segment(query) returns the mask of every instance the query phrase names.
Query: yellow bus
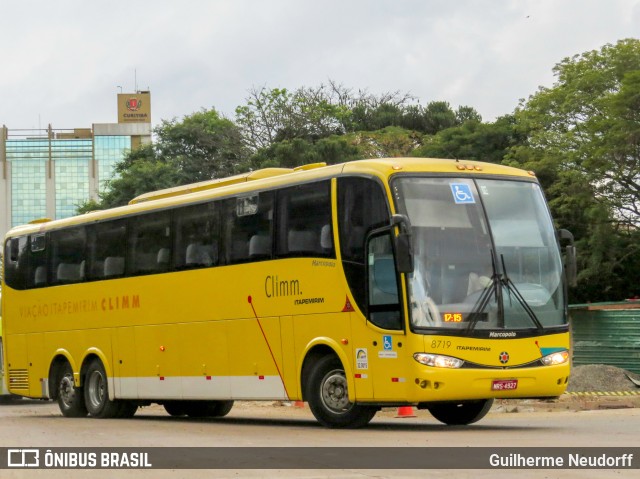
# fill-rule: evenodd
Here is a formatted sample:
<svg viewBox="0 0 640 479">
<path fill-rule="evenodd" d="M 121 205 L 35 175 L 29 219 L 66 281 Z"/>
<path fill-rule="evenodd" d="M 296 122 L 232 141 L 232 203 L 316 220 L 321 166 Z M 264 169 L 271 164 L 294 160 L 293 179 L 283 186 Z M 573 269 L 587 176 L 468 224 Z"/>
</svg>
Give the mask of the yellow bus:
<svg viewBox="0 0 640 479">
<path fill-rule="evenodd" d="M 1 301 L 1 293 L 0 296 L 0 397 L 5 397 L 8 393 L 8 391 L 5 383 L 4 372 L 3 352 L 2 331 Z"/>
<path fill-rule="evenodd" d="M 566 282 L 560 247 L 560 235 L 555 229 L 535 174 L 493 164 L 434 159 L 396 158 L 365 160 L 330 166 L 310 165 L 294 169 L 274 168 L 142 195 L 123 207 L 13 228 L 5 237 L 2 315 L 4 319 L 5 365 L 10 392 L 24 396 L 55 399 L 64 416 L 129 417 L 141 406 L 158 402 L 173 416 L 218 417 L 228 414 L 235 400 L 305 400 L 319 423 L 331 427 L 358 427 L 367 424 L 381 407 L 417 406 L 447 424 L 468 424 L 483 418 L 495 398 L 557 397 L 565 390 L 569 375 L 569 337 L 566 310 Z"/>
</svg>

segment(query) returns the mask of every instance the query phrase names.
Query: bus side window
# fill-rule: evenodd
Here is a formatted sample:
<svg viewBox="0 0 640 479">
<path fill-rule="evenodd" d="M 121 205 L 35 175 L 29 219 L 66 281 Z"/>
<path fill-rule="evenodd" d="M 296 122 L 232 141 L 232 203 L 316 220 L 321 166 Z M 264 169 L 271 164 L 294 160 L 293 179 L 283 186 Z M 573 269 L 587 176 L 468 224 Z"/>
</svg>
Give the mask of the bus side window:
<svg viewBox="0 0 640 479">
<path fill-rule="evenodd" d="M 5 245 L 4 264 L 4 279 L 7 285 L 15 289 L 23 289 L 27 287 L 28 263 L 28 249 L 27 251 L 28 238 L 25 236 L 22 237 L 12 238 L 7 241 Z"/>
<path fill-rule="evenodd" d="M 273 214 L 274 192 L 268 191 L 241 197 L 229 199 L 224 202 L 225 211 L 223 215 L 227 220 L 225 224 L 225 255 L 227 264 L 240 263 L 250 261 L 258 261 L 272 258 Z"/>
<path fill-rule="evenodd" d="M 175 211 L 176 225 L 175 268 L 180 269 L 206 267 L 219 265 L 219 246 L 220 242 L 219 233 L 219 202 L 204 203 L 179 209 Z"/>
<path fill-rule="evenodd" d="M 57 231 L 50 232 L 50 269 L 52 273 L 51 284 L 64 284 L 84 281 L 85 277 L 85 267 L 86 231 L 84 227 L 75 227 Z"/>
<path fill-rule="evenodd" d="M 171 225 L 171 217 L 168 211 L 141 215 L 132 219 L 130 243 L 132 256 L 130 261 L 131 269 L 129 273 L 135 275 L 162 272 L 168 270 L 170 253 L 172 248 Z"/>
<path fill-rule="evenodd" d="M 124 272 L 124 259 L 127 249 L 127 224 L 126 220 L 116 220 L 114 221 L 108 221 L 88 227 L 89 244 L 91 249 L 88 253 L 88 265 L 86 268 L 85 273 L 88 279 L 105 279 L 112 276 L 116 277 L 121 276 Z M 121 260 L 113 259 L 106 260 L 109 258 L 121 258 Z M 118 263 L 123 263 L 120 269 Z"/>
<path fill-rule="evenodd" d="M 29 271 L 27 279 L 27 287 L 39 287 L 46 286 L 53 279 L 47 266 L 47 235 L 43 233 L 29 235 Z"/>
<path fill-rule="evenodd" d="M 323 257 L 335 257 L 331 227 L 332 223 L 331 214 L 331 184 L 329 180 L 301 185 L 283 189 L 278 192 L 278 243 L 277 252 L 279 257 L 300 256 Z"/>
</svg>

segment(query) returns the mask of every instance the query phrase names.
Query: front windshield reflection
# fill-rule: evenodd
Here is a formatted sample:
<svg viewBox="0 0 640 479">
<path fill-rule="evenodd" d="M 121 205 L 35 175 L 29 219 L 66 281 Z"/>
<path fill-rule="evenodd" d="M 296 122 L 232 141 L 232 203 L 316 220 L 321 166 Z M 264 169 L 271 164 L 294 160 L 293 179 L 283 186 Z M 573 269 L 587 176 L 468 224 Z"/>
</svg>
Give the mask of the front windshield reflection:
<svg viewBox="0 0 640 479">
<path fill-rule="evenodd" d="M 415 327 L 469 329 L 470 318 L 474 329 L 511 329 L 544 327 L 564 324 L 564 308 L 560 259 L 551 222 L 539 187 L 535 183 L 497 180 L 482 180 L 442 178 L 420 178 L 400 177 L 393 183 L 400 211 L 408 215 L 412 224 L 415 265 L 414 272 L 408 275 L 412 321 Z"/>
</svg>

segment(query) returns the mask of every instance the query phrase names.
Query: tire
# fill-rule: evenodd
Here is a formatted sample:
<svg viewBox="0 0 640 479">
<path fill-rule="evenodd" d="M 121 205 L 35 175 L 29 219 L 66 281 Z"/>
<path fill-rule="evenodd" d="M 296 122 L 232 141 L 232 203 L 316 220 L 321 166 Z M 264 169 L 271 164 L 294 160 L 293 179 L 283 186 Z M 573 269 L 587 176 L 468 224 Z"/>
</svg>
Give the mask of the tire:
<svg viewBox="0 0 640 479">
<path fill-rule="evenodd" d="M 210 401 L 210 406 L 209 417 L 223 417 L 229 414 L 233 407 L 235 401 L 229 400 L 226 401 L 221 400 L 217 401 Z"/>
<path fill-rule="evenodd" d="M 99 359 L 94 359 L 89 363 L 84 380 L 84 397 L 87 410 L 90 416 L 97 418 L 117 418 L 121 416 L 124 401 L 110 401 L 109 396 L 107 376 L 103 364 Z"/>
<path fill-rule="evenodd" d="M 323 425 L 330 428 L 357 428 L 362 427 L 369 423 L 377 411 L 376 407 L 359 405 L 349 402 L 348 396 L 347 381 L 344 369 L 340 361 L 337 357 L 329 355 L 320 358 L 313 366 L 308 379 L 305 398 L 308 402 L 311 411 L 317 420 Z"/>
<path fill-rule="evenodd" d="M 185 401 L 170 401 L 163 404 L 165 409 L 168 414 L 175 417 L 179 417 L 186 416 L 187 412 L 185 408 Z"/>
<path fill-rule="evenodd" d="M 85 404 L 83 389 L 75 387 L 72 368 L 69 363 L 65 361 L 61 368 L 57 377 L 56 385 L 57 391 L 57 402 L 60 410 L 65 417 L 83 417 L 87 416 L 87 410 Z"/>
<path fill-rule="evenodd" d="M 232 401 L 185 401 L 183 407 L 187 415 L 192 418 L 215 417 L 222 417 L 227 415 L 232 409 L 234 402 Z"/>
<path fill-rule="evenodd" d="M 120 405 L 120 409 L 119 413 L 117 417 L 125 419 L 132 418 L 135 414 L 137 412 L 138 406 L 137 402 L 126 400 L 120 400 L 116 401 Z"/>
<path fill-rule="evenodd" d="M 436 420 L 448 425 L 468 425 L 476 422 L 483 418 L 490 410 L 494 400 L 492 399 L 472 401 L 465 401 L 457 403 L 447 403 L 431 405 L 427 408 Z"/>
</svg>

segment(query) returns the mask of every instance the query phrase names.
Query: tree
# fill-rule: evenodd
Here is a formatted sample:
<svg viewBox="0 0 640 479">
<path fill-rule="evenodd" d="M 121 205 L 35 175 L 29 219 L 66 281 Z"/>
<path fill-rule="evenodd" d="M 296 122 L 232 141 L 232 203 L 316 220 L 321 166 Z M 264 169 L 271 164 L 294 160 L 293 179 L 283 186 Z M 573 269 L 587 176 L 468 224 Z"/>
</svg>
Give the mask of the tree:
<svg viewBox="0 0 640 479">
<path fill-rule="evenodd" d="M 550 88 L 542 88 L 521 107 L 523 113 L 522 118 L 531 127 L 528 148 L 536 150 L 539 156 L 549 156 L 565 169 L 570 168 L 577 169 L 592 188 L 598 200 L 614 212 L 617 220 L 631 226 L 640 227 L 640 40 L 628 39 L 619 41 L 616 45 L 606 45 L 600 49 L 565 59 L 553 69 L 558 81 Z"/>
<path fill-rule="evenodd" d="M 144 145 L 128 154 L 116 167 L 116 178 L 108 182 L 106 190 L 100 196 L 100 202 L 88 202 L 81 206 L 78 211 L 83 212 L 99 208 L 107 208 L 124 205 L 134 197 L 147 192 L 179 185 L 232 175 L 248 169 L 248 151 L 245 146 L 240 129 L 231 121 L 220 116 L 215 109 L 198 111 L 179 120 L 164 121 L 153 130 L 156 140 L 153 145 Z"/>
<path fill-rule="evenodd" d="M 329 164 L 335 164 L 364 158 L 357 147 L 351 140 L 350 135 L 334 135 L 330 137 L 321 139 L 315 142 L 297 138 L 292 140 L 277 142 L 266 148 L 260 149 L 250 160 L 252 168 L 280 167 L 293 168 L 306 164 L 323 162 Z"/>
<path fill-rule="evenodd" d="M 554 67 L 556 81 L 550 89 L 542 87 L 516 110 L 516 117 L 520 127 L 527 132 L 527 141 L 512 149 L 505 162 L 536 171 L 547 192 L 552 210 L 559 225 L 573 231 L 578 241 L 581 285 L 574 298 L 580 300 L 601 300 L 622 299 L 637 292 L 640 245 L 640 109 L 640 40 L 626 39 L 564 60 Z"/>
<path fill-rule="evenodd" d="M 242 130 L 247 145 L 254 152 L 262 148 L 266 148 L 277 142 L 298 139 L 313 140 L 342 132 L 343 117 L 347 111 L 346 107 L 335 103 L 330 91 L 325 85 L 315 88 L 300 88 L 292 93 L 285 89 L 276 88 L 269 90 L 264 87 L 251 89 L 245 105 L 236 108 L 236 122 Z"/>
<path fill-rule="evenodd" d="M 245 148 L 242 133 L 233 121 L 220 116 L 215 109 L 200 111 L 184 117 L 182 121 L 163 121 L 161 125 L 154 130 L 157 139 L 154 146 L 157 160 L 167 163 L 174 163 L 179 172 L 179 184 L 183 184 L 228 176 L 244 170 L 248 152 Z"/>
<path fill-rule="evenodd" d="M 442 130 L 452 127 L 456 125 L 456 114 L 451 108 L 448 102 L 442 101 L 435 101 L 428 103 L 424 113 L 425 121 L 425 132 L 429 134 L 434 134 Z"/>
<path fill-rule="evenodd" d="M 423 140 L 423 145 L 412 152 L 413 156 L 464 159 L 500 163 L 510 151 L 514 147 L 520 144 L 526 139 L 526 135 L 522 132 L 513 115 L 508 115 L 498 118 L 494 123 L 482 123 L 475 119 L 475 115 L 471 114 L 465 122 L 458 126 L 445 129 L 433 135 L 426 135 Z"/>
</svg>

